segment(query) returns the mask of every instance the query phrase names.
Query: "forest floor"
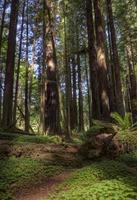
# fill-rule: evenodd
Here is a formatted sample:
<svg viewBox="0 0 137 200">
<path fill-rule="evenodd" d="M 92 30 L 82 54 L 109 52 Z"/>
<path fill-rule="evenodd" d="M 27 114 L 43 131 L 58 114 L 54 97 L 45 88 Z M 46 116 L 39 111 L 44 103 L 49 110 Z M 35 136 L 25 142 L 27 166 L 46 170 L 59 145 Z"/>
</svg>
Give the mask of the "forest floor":
<svg viewBox="0 0 137 200">
<path fill-rule="evenodd" d="M 97 161 L 84 162 L 76 155 L 80 145 L 72 144 L 58 144 L 46 138 L 30 136 L 25 136 L 14 134 L 0 134 L 0 200 L 57 200 L 109 200 L 137 200 L 137 151 L 127 154 L 121 156 L 115 160 L 110 160 L 103 158 Z"/>
<path fill-rule="evenodd" d="M 25 188 L 19 192 L 16 192 L 14 195 L 14 200 L 39 200 L 43 198 L 45 199 L 45 198 L 49 196 L 49 194 L 53 193 L 56 187 L 57 187 L 65 181 L 69 179 L 71 176 L 72 172 L 68 172 L 63 172 L 60 174 L 48 179 L 43 179 L 40 184 L 33 185 L 28 187 L 29 188 Z"/>
</svg>

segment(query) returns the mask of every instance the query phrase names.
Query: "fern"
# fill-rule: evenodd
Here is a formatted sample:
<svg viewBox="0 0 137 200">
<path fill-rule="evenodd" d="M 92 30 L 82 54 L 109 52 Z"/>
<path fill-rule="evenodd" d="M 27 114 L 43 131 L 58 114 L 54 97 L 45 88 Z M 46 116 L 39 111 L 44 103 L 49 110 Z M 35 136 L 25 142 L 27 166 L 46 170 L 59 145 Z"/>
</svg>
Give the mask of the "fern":
<svg viewBox="0 0 137 200">
<path fill-rule="evenodd" d="M 116 113 L 112 113 L 111 116 L 115 121 L 117 125 L 118 125 L 121 130 L 125 130 L 130 129 L 132 125 L 131 120 L 131 114 L 130 113 L 126 113 L 124 117 L 120 116 L 120 114 L 119 114 L 115 112 Z"/>
</svg>

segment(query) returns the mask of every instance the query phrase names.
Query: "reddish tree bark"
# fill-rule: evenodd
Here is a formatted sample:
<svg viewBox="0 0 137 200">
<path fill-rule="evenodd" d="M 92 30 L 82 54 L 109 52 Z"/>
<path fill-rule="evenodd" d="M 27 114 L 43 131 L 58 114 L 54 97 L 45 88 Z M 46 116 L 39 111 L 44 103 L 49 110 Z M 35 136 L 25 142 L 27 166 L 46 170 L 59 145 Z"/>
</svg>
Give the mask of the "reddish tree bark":
<svg viewBox="0 0 137 200">
<path fill-rule="evenodd" d="M 12 124 L 12 120 L 13 96 L 13 92 L 14 74 L 15 57 L 16 45 L 16 36 L 17 24 L 18 14 L 19 0 L 12 0 L 11 8 L 10 23 L 9 29 L 8 44 L 7 57 L 6 66 L 5 83 L 4 95 L 3 110 L 3 127 L 6 128 L 10 127 Z"/>
<path fill-rule="evenodd" d="M 114 23 L 113 16 L 112 8 L 112 4 L 111 0 L 108 0 L 106 1 L 107 5 L 107 10 L 109 22 L 110 30 L 111 39 L 112 51 L 112 57 L 114 65 L 115 81 L 116 97 L 116 111 L 123 116 L 124 114 L 124 107 L 123 102 L 122 87 L 120 73 L 120 65 L 118 51 L 117 49 L 116 36 Z"/>
<path fill-rule="evenodd" d="M 97 73 L 98 67 L 97 61 L 97 57 L 95 45 L 95 40 L 94 29 L 93 16 L 92 12 L 93 12 L 92 4 L 91 0 L 86 0 L 86 4 L 87 18 L 87 25 L 88 37 L 89 55 L 89 59 L 90 77 L 90 92 L 92 95 L 92 103 L 91 101 L 92 109 L 92 117 L 95 119 L 100 119 L 100 110 L 99 93 L 99 89 Z"/>
<path fill-rule="evenodd" d="M 92 2 L 94 2 L 95 20 L 95 29 L 96 35 L 97 53 L 98 73 L 99 88 L 100 104 L 101 114 L 101 118 L 105 119 L 109 119 L 110 113 L 109 103 L 108 86 L 107 74 L 108 70 L 106 59 L 105 48 L 104 44 L 105 44 L 104 32 L 102 15 L 101 10 L 100 4 L 100 0 L 95 0 Z"/>
<path fill-rule="evenodd" d="M 55 46 L 53 29 L 52 12 L 52 6 L 51 6 L 49 1 L 47 0 L 45 1 L 47 14 L 46 18 L 47 20 L 46 25 L 47 23 L 46 31 L 46 62 L 47 66 L 46 73 L 46 78 L 45 101 L 45 128 L 47 135 L 48 133 L 53 134 L 58 133 L 59 129 L 60 131 L 59 120 L 59 93 L 58 88 L 57 69 L 57 63 Z"/>
</svg>

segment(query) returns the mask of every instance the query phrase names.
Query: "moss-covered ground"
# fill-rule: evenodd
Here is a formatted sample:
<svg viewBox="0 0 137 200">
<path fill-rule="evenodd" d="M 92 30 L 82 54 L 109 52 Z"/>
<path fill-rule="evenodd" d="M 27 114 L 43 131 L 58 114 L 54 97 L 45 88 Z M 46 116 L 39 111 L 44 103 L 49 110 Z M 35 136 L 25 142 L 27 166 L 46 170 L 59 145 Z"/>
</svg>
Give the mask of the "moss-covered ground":
<svg viewBox="0 0 137 200">
<path fill-rule="evenodd" d="M 54 194 L 50 195 L 49 199 L 52 200 L 136 200 L 137 198 L 137 151 L 136 151 L 129 154 L 126 154 L 122 156 L 118 159 L 114 161 L 112 160 L 103 160 L 96 162 L 93 163 L 85 167 L 74 172 L 72 177 L 63 184 L 57 188 Z M 45 200 L 47 199 L 46 197 Z"/>
<path fill-rule="evenodd" d="M 0 160 L 0 199 L 3 200 L 7 200 L 12 199 L 12 196 L 15 191 L 19 190 L 28 185 L 30 186 L 41 181 L 42 179 L 47 177 L 48 178 L 56 175 L 61 173 L 63 171 L 63 167 L 62 166 L 49 164 L 43 161 L 39 161 L 28 158 L 23 157 L 19 158 L 11 157 L 11 158 L 3 160 Z"/>
</svg>

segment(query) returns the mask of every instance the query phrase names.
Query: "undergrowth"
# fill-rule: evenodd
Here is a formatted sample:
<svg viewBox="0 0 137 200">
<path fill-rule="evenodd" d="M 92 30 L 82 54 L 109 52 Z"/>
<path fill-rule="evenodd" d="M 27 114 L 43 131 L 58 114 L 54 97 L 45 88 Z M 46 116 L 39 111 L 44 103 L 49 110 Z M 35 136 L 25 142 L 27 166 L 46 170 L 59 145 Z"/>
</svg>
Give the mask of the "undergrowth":
<svg viewBox="0 0 137 200">
<path fill-rule="evenodd" d="M 60 166 L 48 164 L 46 162 L 42 161 L 37 161 L 30 158 L 23 158 L 25 157 L 19 158 L 11 157 L 11 158 L 3 160 L 0 160 L 0 199 L 3 200 L 8 200 L 12 199 L 12 195 L 14 191 L 15 191 L 19 188 L 21 188 L 28 185 L 30 186 L 31 184 L 38 183 L 42 178 L 51 177 L 62 172 L 63 168 L 64 167 Z"/>
<path fill-rule="evenodd" d="M 0 139 L 4 139 L 7 140 L 5 139 L 9 140 L 14 143 L 30 143 L 45 144 L 50 143 L 57 144 L 61 143 L 62 140 L 61 139 L 59 136 L 44 136 L 32 135 L 28 135 L 9 133 L 0 133 Z"/>
<path fill-rule="evenodd" d="M 132 164 L 137 167 L 137 151 L 128 155 L 127 154 L 115 161 L 109 160 L 103 160 L 99 162 L 97 162 L 81 169 L 77 170 L 70 179 L 56 189 L 56 192 L 49 197 L 50 200 L 78 200 L 76 199 L 83 200 L 136 200 L 137 198 L 137 171 L 133 170 L 133 173 L 132 170 L 130 161 L 128 164 L 129 158 L 132 159 Z M 129 168 L 129 164 L 130 162 L 130 166 Z"/>
</svg>

